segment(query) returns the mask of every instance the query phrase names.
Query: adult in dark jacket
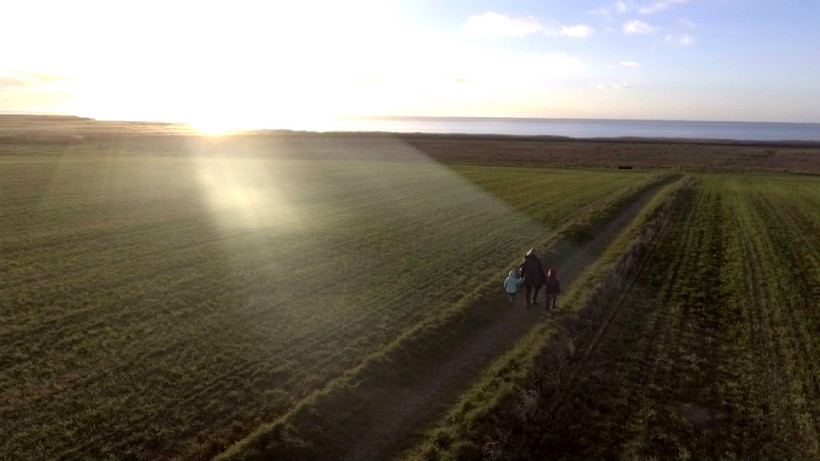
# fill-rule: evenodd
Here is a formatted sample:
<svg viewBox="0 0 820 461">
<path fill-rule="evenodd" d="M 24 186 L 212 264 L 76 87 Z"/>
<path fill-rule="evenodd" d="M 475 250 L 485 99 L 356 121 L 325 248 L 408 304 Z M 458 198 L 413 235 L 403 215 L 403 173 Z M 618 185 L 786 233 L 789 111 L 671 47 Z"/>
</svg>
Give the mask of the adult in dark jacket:
<svg viewBox="0 0 820 461">
<path fill-rule="evenodd" d="M 541 287 L 545 282 L 546 278 L 543 264 L 537 256 L 535 248 L 529 250 L 527 254 L 519 266 L 519 272 L 523 278 L 526 289 L 526 299 L 527 307 L 537 304 L 537 298 Z M 534 288 L 534 295 L 531 299 L 530 295 Z"/>
</svg>

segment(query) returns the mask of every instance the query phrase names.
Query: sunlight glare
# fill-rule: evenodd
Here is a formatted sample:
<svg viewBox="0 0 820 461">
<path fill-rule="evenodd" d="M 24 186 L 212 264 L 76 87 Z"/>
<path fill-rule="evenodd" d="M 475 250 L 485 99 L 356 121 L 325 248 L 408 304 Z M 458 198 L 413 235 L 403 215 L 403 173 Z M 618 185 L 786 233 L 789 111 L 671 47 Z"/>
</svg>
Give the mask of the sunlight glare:
<svg viewBox="0 0 820 461">
<path fill-rule="evenodd" d="M 239 127 L 232 126 L 229 120 L 221 120 L 217 118 L 210 118 L 191 122 L 190 124 L 195 130 L 201 134 L 209 136 L 220 136 L 228 134 L 233 131 L 234 131 Z"/>
<path fill-rule="evenodd" d="M 271 160 L 218 158 L 200 158 L 195 160 L 198 181 L 220 226 L 227 228 L 254 229 L 273 228 L 288 229 L 299 225 L 299 217 L 278 186 L 282 180 L 276 170 L 276 161 Z"/>
</svg>

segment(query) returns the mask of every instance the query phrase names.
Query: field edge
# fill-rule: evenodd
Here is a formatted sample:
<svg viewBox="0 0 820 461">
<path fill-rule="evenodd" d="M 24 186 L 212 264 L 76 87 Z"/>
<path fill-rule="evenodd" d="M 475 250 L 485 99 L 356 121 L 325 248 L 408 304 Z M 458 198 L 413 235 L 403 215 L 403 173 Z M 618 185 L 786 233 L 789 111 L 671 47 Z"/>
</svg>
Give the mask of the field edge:
<svg viewBox="0 0 820 461">
<path fill-rule="evenodd" d="M 516 346 L 493 363 L 479 381 L 437 422 L 427 429 L 423 440 L 397 458 L 411 460 L 434 459 L 480 459 L 499 449 L 496 433 L 488 433 L 483 422 L 502 413 L 518 413 L 521 409 L 534 404 L 527 380 L 531 367 L 549 351 L 554 355 L 565 358 L 573 354 L 578 346 L 573 340 L 578 330 L 584 327 L 590 317 L 615 295 L 621 283 L 633 276 L 641 259 L 645 259 L 670 216 L 674 204 L 681 199 L 682 192 L 692 187 L 693 178 L 686 178 L 664 186 L 594 264 L 588 267 L 562 298 L 561 315 L 543 322 L 531 330 Z"/>
</svg>

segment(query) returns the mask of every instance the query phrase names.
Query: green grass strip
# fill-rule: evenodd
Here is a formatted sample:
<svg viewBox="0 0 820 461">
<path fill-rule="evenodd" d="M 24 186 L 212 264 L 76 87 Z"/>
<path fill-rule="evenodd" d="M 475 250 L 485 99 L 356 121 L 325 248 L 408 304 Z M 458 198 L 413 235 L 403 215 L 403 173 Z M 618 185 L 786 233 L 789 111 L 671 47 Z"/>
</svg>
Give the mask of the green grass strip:
<svg viewBox="0 0 820 461">
<path fill-rule="evenodd" d="M 646 235 L 648 228 L 655 228 L 667 217 L 672 201 L 676 199 L 683 188 L 691 184 L 691 177 L 663 187 L 632 222 L 612 243 L 597 261 L 586 269 L 569 288 L 561 300 L 560 314 L 543 322 L 531 330 L 516 346 L 493 363 L 479 381 L 463 395 L 449 412 L 429 429 L 424 440 L 403 455 L 400 459 L 478 459 L 492 454 L 493 442 L 487 443 L 482 439 L 488 429 L 484 424 L 492 414 L 504 411 L 528 411 L 520 404 L 530 397 L 525 388 L 537 360 L 544 355 L 546 349 L 558 341 L 568 354 L 574 353 L 575 346 L 562 323 L 573 323 L 573 318 L 593 303 L 608 297 L 614 286 L 606 287 L 607 280 L 612 274 L 634 268 L 636 253 L 645 250 L 658 231 L 653 231 L 651 236 Z"/>
</svg>

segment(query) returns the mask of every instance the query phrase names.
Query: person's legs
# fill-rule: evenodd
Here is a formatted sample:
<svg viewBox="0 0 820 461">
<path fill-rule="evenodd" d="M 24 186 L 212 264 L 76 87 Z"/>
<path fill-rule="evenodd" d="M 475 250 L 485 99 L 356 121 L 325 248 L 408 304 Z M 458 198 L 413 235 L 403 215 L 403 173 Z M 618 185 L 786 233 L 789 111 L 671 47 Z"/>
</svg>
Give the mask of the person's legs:
<svg viewBox="0 0 820 461">
<path fill-rule="evenodd" d="M 534 290 L 534 295 L 532 299 L 532 304 L 537 304 L 537 299 L 541 286 L 542 285 L 535 285 Z"/>
<path fill-rule="evenodd" d="M 530 305 L 532 300 L 531 295 L 533 284 L 525 282 L 526 290 L 526 305 L 528 306 Z"/>
</svg>

